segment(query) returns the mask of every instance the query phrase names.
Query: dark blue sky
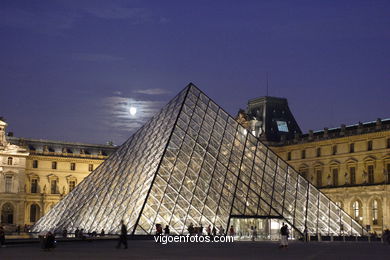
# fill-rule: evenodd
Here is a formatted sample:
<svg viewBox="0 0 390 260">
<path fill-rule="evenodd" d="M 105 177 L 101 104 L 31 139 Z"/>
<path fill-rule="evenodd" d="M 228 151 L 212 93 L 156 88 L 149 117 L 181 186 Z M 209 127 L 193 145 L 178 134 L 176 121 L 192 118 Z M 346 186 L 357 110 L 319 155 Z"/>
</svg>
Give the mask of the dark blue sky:
<svg viewBox="0 0 390 260">
<path fill-rule="evenodd" d="M 304 131 L 355 123 L 390 117 L 390 1 L 329 0 L 319 1 L 234 1 L 228 0 L 200 1 L 33 1 L 1 0 L 0 5 L 0 114 L 9 122 L 9 128 L 16 136 L 81 142 L 104 143 L 111 139 L 118 145 L 127 138 L 165 103 L 190 82 L 194 83 L 230 113 L 235 115 L 239 108 L 246 108 L 247 99 L 266 95 L 266 72 L 269 72 L 269 95 L 288 98 L 291 110 Z M 131 116 L 128 112 L 128 106 L 138 107 L 137 115 Z"/>
</svg>

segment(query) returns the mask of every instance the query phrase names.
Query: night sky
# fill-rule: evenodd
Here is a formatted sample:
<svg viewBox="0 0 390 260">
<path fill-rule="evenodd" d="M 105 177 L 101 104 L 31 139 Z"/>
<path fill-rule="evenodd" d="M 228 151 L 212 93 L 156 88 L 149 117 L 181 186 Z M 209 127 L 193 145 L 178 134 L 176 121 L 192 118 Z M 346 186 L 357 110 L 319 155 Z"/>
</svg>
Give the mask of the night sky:
<svg viewBox="0 0 390 260">
<path fill-rule="evenodd" d="M 9 130 L 19 137 L 95 143 L 105 143 L 110 140 L 119 145 L 191 81 L 195 84 L 232 115 L 236 114 L 239 108 L 246 108 L 247 100 L 266 95 L 266 73 L 269 73 L 269 95 L 288 98 L 290 108 L 303 131 L 314 130 L 390 117 L 390 1 L 329 0 L 319 1 L 244 1 L 218 0 L 198 1 L 78 1 L 36 1 L 0 0 L 0 114 L 9 124 Z M 130 106 L 137 109 L 135 116 L 129 113 Z"/>
</svg>

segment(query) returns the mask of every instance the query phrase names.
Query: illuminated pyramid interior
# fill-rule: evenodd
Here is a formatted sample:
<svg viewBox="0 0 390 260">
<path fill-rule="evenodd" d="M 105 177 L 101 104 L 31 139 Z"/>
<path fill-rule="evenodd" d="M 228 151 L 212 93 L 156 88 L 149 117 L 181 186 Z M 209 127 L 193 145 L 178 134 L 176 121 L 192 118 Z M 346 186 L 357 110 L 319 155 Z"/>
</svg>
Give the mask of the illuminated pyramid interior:
<svg viewBox="0 0 390 260">
<path fill-rule="evenodd" d="M 290 224 L 295 231 L 302 234 L 305 229 L 311 234 L 338 235 L 342 231 L 347 234 L 360 235 L 367 234 L 363 227 L 299 174 L 285 162 L 239 124 L 227 113 L 195 86 L 191 83 L 173 99 L 156 115 L 133 135 L 114 153 L 39 221 L 33 226 L 33 231 L 52 230 L 59 231 L 66 227 L 71 232 L 78 228 L 82 228 L 87 232 L 104 230 L 108 233 L 118 233 L 120 220 L 124 220 L 130 234 L 155 234 L 155 224 L 169 225 L 172 234 L 186 234 L 189 223 L 222 227 L 227 230 L 233 218 L 261 218 L 275 216 Z"/>
</svg>

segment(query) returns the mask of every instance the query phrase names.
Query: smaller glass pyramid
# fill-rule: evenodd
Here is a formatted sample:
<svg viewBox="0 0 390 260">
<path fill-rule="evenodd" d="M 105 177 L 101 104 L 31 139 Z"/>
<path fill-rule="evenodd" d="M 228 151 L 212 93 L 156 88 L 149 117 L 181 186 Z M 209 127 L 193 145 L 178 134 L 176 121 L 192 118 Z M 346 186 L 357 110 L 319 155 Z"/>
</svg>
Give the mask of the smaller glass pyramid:
<svg viewBox="0 0 390 260">
<path fill-rule="evenodd" d="M 345 233 L 355 235 L 367 234 L 364 228 L 322 193 L 302 177 L 296 171 L 239 124 L 228 114 L 194 85 L 189 84 L 155 116 L 124 143 L 115 153 L 93 172 L 34 226 L 32 231 L 53 230 L 58 231 L 66 228 L 71 232 L 78 228 L 82 228 L 87 232 L 97 231 L 103 229 L 108 233 L 118 233 L 120 220 L 124 219 L 131 234 L 153 234 L 156 224 L 169 225 L 173 234 L 185 234 L 190 224 L 212 225 L 227 230 L 232 217 L 270 217 L 275 216 L 282 218 L 302 235 L 306 228 L 308 233 L 325 235 Z"/>
</svg>

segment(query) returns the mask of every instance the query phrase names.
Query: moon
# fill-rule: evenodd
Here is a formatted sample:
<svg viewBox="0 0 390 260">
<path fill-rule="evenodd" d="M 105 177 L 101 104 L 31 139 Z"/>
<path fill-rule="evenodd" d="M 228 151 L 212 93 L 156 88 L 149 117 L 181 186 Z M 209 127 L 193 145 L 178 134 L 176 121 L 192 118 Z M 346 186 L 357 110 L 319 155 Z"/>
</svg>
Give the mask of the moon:
<svg viewBox="0 0 390 260">
<path fill-rule="evenodd" d="M 129 111 L 130 113 L 130 115 L 134 116 L 137 112 L 137 108 L 135 107 L 130 107 Z"/>
</svg>

